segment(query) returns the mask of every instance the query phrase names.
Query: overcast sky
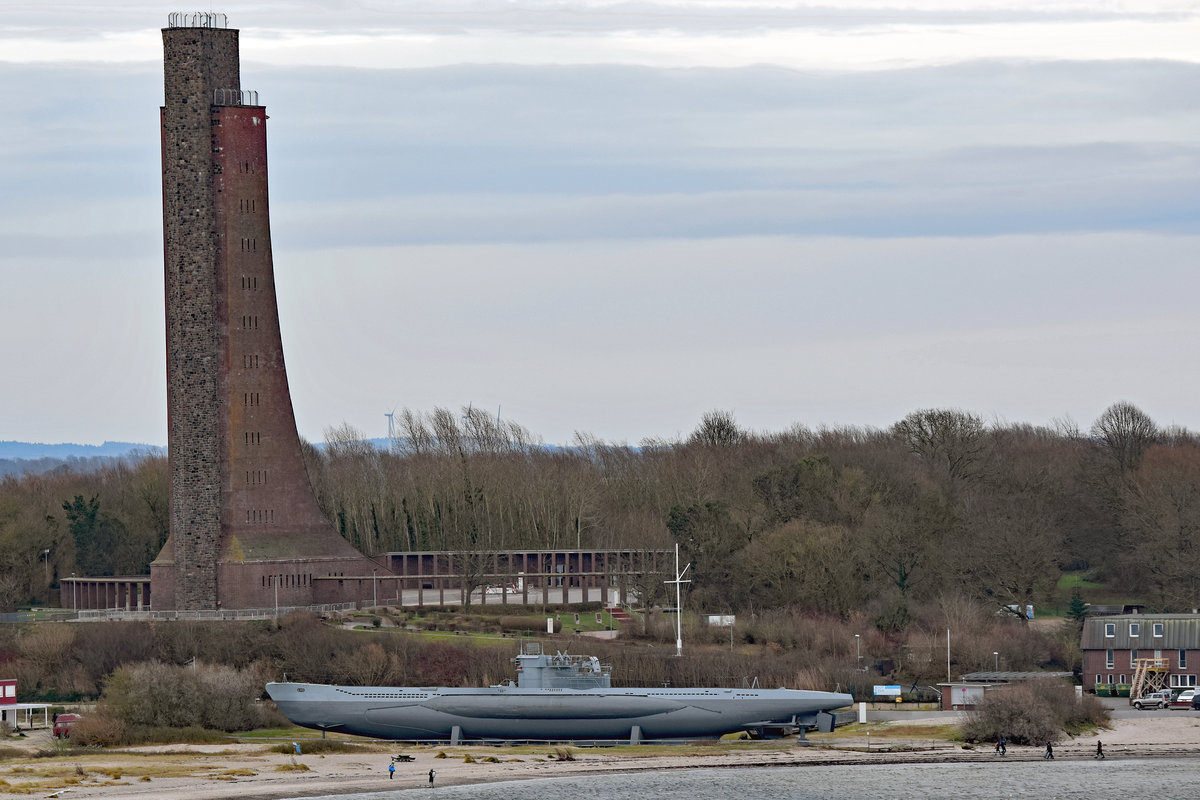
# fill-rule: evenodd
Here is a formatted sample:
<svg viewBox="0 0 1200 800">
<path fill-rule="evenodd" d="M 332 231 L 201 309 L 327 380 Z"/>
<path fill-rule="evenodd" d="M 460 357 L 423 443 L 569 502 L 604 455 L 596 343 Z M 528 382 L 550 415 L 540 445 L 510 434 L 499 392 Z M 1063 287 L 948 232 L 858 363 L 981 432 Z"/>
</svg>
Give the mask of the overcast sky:
<svg viewBox="0 0 1200 800">
<path fill-rule="evenodd" d="M 553 443 L 568 443 L 576 430 L 617 442 L 688 434 L 706 410 L 727 409 L 748 429 L 777 432 L 794 424 L 888 426 L 916 408 L 956 406 L 999 421 L 1044 424 L 1067 417 L 1087 427 L 1112 402 L 1129 399 L 1161 423 L 1200 428 L 1200 382 L 1194 361 L 1200 336 L 1200 1 L 892 0 L 422 1 L 263 2 L 217 6 L 241 32 L 242 80 L 268 108 L 274 258 L 286 358 L 300 433 L 313 441 L 343 422 L 380 437 L 392 408 L 487 407 Z M 0 17 L 0 85 L 5 86 L 5 135 L 0 141 L 0 440 L 166 443 L 159 127 L 165 9 L 160 3 L 7 2 Z"/>
</svg>

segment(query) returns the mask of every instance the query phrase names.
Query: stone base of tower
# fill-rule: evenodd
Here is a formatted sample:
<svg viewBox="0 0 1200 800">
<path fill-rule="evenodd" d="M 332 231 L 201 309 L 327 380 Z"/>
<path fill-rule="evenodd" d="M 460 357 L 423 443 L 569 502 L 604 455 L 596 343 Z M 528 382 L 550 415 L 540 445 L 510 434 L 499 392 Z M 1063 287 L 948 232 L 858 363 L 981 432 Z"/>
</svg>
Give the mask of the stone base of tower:
<svg viewBox="0 0 1200 800">
<path fill-rule="evenodd" d="M 307 606 L 312 605 L 371 602 L 373 598 L 373 576 L 392 577 L 392 573 L 378 563 L 362 555 L 345 557 L 320 557 L 241 561 L 236 562 L 222 561 L 217 563 L 217 596 L 209 609 L 238 609 Z M 152 610 L 208 610 L 179 608 L 176 601 L 178 582 L 187 578 L 177 575 L 174 562 L 161 556 L 151 566 Z"/>
</svg>

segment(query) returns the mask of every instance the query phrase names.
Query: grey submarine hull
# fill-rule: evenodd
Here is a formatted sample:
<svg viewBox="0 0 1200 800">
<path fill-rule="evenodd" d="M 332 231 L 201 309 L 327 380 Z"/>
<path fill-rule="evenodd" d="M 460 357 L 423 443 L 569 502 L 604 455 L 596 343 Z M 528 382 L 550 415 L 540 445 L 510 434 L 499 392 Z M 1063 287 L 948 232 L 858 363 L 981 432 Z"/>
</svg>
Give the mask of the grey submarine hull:
<svg viewBox="0 0 1200 800">
<path fill-rule="evenodd" d="M 412 687 L 358 687 L 285 682 L 265 685 L 269 696 L 292 722 L 303 727 L 394 740 L 432 741 L 505 740 L 558 741 L 585 740 L 658 740 L 712 737 L 744 730 L 763 735 L 810 727 L 831 728 L 833 718 L 828 712 L 854 702 L 849 694 L 782 689 L 667 688 L 526 689 L 510 685 L 486 688 Z"/>
</svg>

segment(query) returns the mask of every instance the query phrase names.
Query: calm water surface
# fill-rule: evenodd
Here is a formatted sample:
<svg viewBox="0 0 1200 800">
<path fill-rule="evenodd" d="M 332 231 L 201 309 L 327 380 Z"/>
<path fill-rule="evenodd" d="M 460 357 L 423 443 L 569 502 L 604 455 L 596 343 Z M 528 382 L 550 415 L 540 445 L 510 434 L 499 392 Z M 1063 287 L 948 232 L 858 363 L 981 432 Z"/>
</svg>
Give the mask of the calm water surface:
<svg viewBox="0 0 1200 800">
<path fill-rule="evenodd" d="M 600 798 L 607 800 L 695 800 L 741 796 L 771 800 L 837 800 L 855 798 L 871 800 L 971 800 L 1036 797 L 1042 800 L 1148 797 L 1157 798 L 1200 798 L 1200 759 L 1110 759 L 1106 761 L 1008 762 L 988 763 L 831 766 L 676 770 L 647 774 L 599 775 L 514 781 L 502 783 L 338 795 L 316 800 L 402 800 L 430 796 L 448 800 L 528 800 L 547 797 Z"/>
</svg>

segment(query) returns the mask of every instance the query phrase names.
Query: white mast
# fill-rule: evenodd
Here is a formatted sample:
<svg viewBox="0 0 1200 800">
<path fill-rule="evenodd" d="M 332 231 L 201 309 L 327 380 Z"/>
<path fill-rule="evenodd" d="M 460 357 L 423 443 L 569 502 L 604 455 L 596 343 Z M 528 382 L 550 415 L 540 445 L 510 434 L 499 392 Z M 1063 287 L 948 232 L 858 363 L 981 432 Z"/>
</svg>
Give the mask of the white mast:
<svg viewBox="0 0 1200 800">
<path fill-rule="evenodd" d="M 690 580 L 683 580 L 683 576 L 690 567 L 690 563 L 686 566 L 683 571 L 679 571 L 679 547 L 677 542 L 675 548 L 675 569 L 677 574 L 675 580 L 671 581 L 663 581 L 668 584 L 674 583 L 676 587 L 676 605 L 675 609 L 677 618 L 677 633 L 676 646 L 677 650 L 676 655 L 681 657 L 682 651 L 682 619 L 681 596 L 680 588 L 682 583 L 691 582 Z"/>
</svg>

